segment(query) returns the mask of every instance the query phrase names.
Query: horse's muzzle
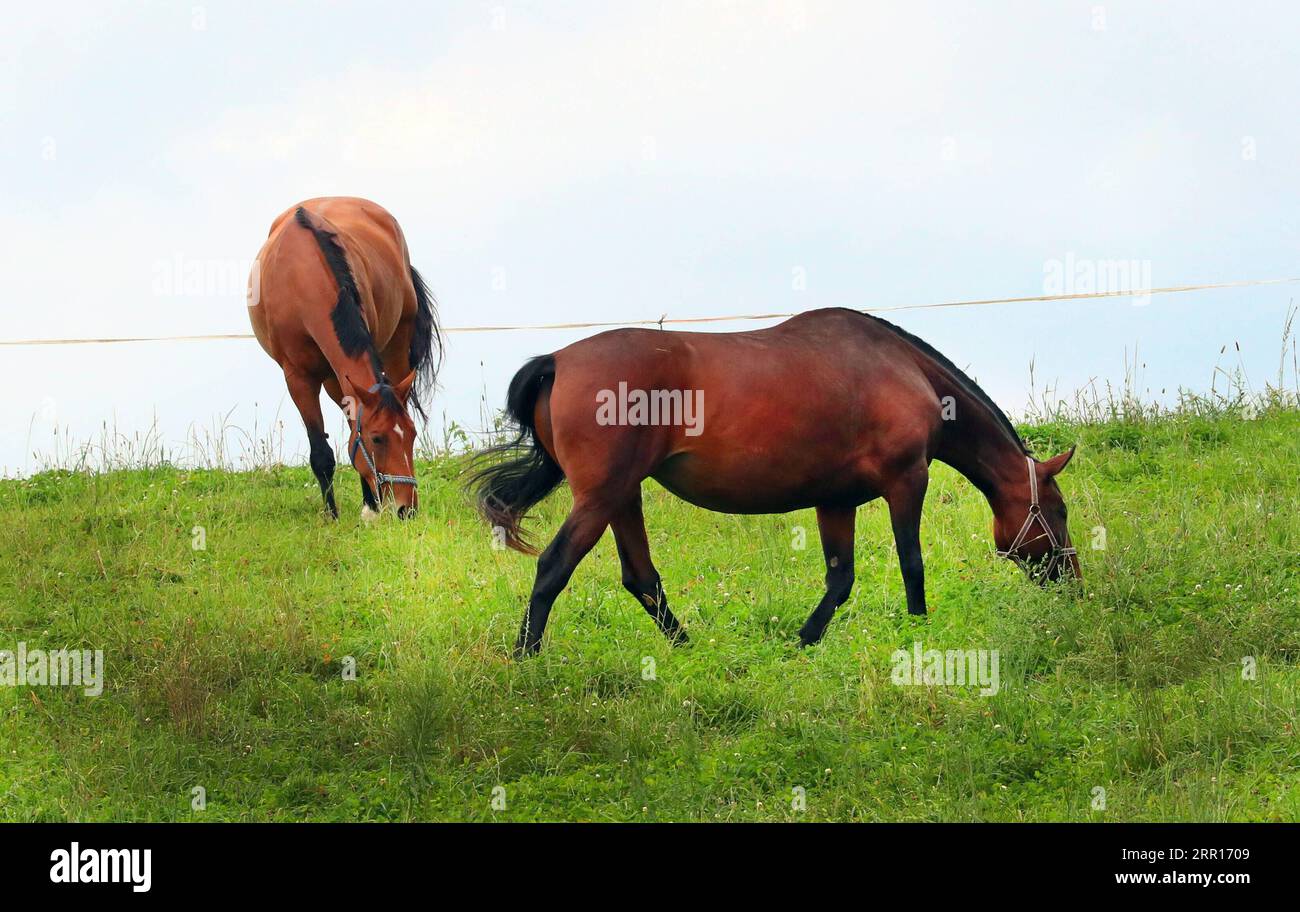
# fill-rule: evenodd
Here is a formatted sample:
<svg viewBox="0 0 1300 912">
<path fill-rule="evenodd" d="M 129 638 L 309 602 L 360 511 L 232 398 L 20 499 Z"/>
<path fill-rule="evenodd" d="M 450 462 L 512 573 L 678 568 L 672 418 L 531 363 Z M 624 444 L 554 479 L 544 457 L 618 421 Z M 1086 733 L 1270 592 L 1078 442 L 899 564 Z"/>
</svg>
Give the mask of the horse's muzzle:
<svg viewBox="0 0 1300 912">
<path fill-rule="evenodd" d="M 1022 566 L 1033 579 L 1042 585 L 1059 581 L 1063 579 L 1078 579 L 1082 577 L 1081 568 L 1073 548 L 1060 549 L 1054 548 L 1048 553 L 1033 561 L 1023 561 Z"/>
</svg>

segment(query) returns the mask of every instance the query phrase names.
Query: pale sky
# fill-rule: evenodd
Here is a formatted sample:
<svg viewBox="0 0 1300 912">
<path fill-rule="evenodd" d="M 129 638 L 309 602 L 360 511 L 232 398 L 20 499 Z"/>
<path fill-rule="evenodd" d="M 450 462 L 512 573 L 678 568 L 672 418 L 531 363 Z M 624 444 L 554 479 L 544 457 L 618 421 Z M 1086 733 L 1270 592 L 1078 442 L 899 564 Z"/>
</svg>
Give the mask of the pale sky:
<svg viewBox="0 0 1300 912">
<path fill-rule="evenodd" d="M 0 265 L 5 281 L 0 339 L 247 332 L 244 278 L 274 216 L 302 198 L 355 194 L 379 201 L 397 217 L 448 326 L 634 319 L 878 306 L 1042 294 L 1053 262 L 1136 261 L 1153 286 L 1299 276 L 1300 123 L 1295 119 L 1300 13 L 1289 3 L 1125 2 L 889 3 L 739 0 L 617 3 L 488 1 L 438 3 L 119 3 L 8 4 L 0 47 Z M 891 317 L 962 364 L 1011 413 L 1027 405 L 1031 358 L 1039 380 L 1070 391 L 1091 380 L 1119 382 L 1135 346 L 1152 399 L 1180 386 L 1205 391 L 1216 363 L 1236 367 L 1235 342 L 1255 387 L 1276 377 L 1287 304 L 1300 288 L 1288 285 L 1163 297 L 904 312 Z M 8 407 L 0 413 L 0 473 L 31 471 L 30 450 L 51 451 L 56 427 L 76 442 L 94 436 L 105 421 L 130 434 L 156 422 L 170 446 L 222 416 L 247 431 L 279 414 L 286 424 L 285 458 L 301 458 L 305 440 L 276 365 L 251 341 L 0 349 Z M 523 359 L 583 337 L 583 331 L 451 335 L 434 418 L 478 427 L 482 395 L 494 409 Z M 207 274 L 194 288 L 172 277 Z"/>
</svg>

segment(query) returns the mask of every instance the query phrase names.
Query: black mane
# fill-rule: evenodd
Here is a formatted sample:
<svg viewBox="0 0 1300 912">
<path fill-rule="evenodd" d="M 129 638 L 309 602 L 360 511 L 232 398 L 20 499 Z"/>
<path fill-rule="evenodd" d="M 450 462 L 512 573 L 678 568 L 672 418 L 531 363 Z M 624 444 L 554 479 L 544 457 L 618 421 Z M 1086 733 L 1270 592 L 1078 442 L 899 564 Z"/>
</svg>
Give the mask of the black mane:
<svg viewBox="0 0 1300 912">
<path fill-rule="evenodd" d="M 302 206 L 296 209 L 295 218 L 298 224 L 312 233 L 338 285 L 338 297 L 331 314 L 331 320 L 337 338 L 345 354 L 351 356 L 368 355 L 374 375 L 379 381 L 378 393 L 383 407 L 399 412 L 404 411 L 383 370 L 383 366 L 363 317 L 359 293 L 344 250 L 334 233 L 323 228 L 310 217 Z"/>
<path fill-rule="evenodd" d="M 857 311 L 857 312 L 883 326 L 915 347 L 942 367 L 963 389 L 988 408 L 998 422 L 1025 455 L 1030 455 L 1028 448 L 1011 422 L 997 404 L 968 376 L 949 359 L 928 343 L 911 333 L 894 324 L 868 313 Z"/>
</svg>

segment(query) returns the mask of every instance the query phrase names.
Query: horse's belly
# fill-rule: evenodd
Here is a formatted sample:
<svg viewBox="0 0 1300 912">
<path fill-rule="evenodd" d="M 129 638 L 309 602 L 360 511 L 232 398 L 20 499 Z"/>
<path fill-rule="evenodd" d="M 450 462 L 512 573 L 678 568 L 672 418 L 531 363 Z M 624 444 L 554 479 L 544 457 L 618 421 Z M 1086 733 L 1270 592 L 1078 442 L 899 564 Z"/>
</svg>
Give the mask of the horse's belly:
<svg viewBox="0 0 1300 912">
<path fill-rule="evenodd" d="M 741 514 L 782 513 L 821 505 L 862 504 L 880 495 L 866 481 L 852 473 L 790 471 L 790 466 L 768 460 L 748 461 L 731 459 L 726 466 L 705 456 L 681 453 L 664 462 L 651 476 L 670 492 L 692 504 L 718 512 Z"/>
</svg>

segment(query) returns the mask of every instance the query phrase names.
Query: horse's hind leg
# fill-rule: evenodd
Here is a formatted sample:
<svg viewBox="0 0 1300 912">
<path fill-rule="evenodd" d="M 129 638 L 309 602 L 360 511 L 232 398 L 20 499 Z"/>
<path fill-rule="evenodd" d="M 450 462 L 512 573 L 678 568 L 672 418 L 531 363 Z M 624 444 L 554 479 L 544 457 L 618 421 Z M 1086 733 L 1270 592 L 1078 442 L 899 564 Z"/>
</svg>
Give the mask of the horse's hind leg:
<svg viewBox="0 0 1300 912">
<path fill-rule="evenodd" d="M 589 501 L 576 500 L 573 508 L 550 545 L 542 552 L 538 560 L 536 578 L 528 606 L 515 647 L 515 655 L 520 658 L 537 652 L 553 602 L 566 585 L 577 565 L 597 542 L 609 523 L 611 512 L 605 505 Z"/>
<path fill-rule="evenodd" d="M 826 592 L 799 632 L 801 645 L 807 646 L 819 641 L 836 609 L 847 600 L 854 582 L 854 539 L 855 507 L 818 507 L 816 512 L 826 567 Z"/>
<path fill-rule="evenodd" d="M 319 399 L 321 382 L 299 372 L 286 369 L 285 378 L 290 395 L 299 411 L 305 425 L 310 446 L 310 465 L 319 483 L 326 508 L 334 518 L 339 517 L 333 491 L 333 479 L 335 468 L 335 459 L 326 434 Z"/>
<path fill-rule="evenodd" d="M 642 509 L 639 487 L 633 500 L 613 517 L 611 524 L 622 569 L 622 584 L 642 605 L 655 621 L 662 633 L 676 646 L 687 642 L 687 635 L 669 608 L 659 575 L 651 560 Z"/>
</svg>

